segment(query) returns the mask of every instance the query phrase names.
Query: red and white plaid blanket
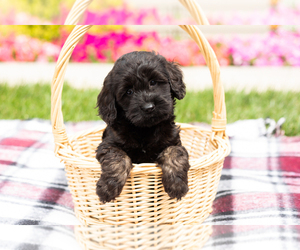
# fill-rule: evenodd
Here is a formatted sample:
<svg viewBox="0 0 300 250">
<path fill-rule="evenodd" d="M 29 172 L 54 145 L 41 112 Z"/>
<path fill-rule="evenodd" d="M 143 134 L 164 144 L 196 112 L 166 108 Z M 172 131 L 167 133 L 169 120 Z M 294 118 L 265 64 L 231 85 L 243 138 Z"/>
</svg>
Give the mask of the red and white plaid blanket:
<svg viewBox="0 0 300 250">
<path fill-rule="evenodd" d="M 203 249 L 210 250 L 261 249 L 296 250 L 300 249 L 300 137 L 285 137 L 271 138 L 263 137 L 241 138 L 237 136 L 231 139 L 232 153 L 226 158 L 212 214 L 204 223 L 213 225 L 213 233 Z M 63 166 L 53 154 L 54 145 L 50 122 L 35 119 L 26 121 L 12 120 L 0 120 L 0 249 L 10 250 L 25 249 L 33 249 L 50 250 L 54 249 L 69 250 L 75 250 L 80 249 L 74 237 L 73 226 L 80 224 L 74 215 L 72 199 L 69 192 Z M 99 125 L 101 122 L 90 122 L 70 123 L 66 125 L 69 134 Z"/>
</svg>

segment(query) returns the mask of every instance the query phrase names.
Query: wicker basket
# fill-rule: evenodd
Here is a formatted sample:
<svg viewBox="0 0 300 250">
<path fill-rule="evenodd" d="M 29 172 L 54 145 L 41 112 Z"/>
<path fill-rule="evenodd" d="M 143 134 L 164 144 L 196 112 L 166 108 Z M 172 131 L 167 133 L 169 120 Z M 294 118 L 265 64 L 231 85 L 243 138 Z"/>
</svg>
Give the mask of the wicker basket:
<svg viewBox="0 0 300 250">
<path fill-rule="evenodd" d="M 219 65 L 213 50 L 197 26 L 183 25 L 179 26 L 189 34 L 198 45 L 210 70 L 213 84 L 214 96 L 214 108 L 211 131 L 187 124 L 179 124 L 181 128 L 180 136 L 183 144 L 189 153 L 191 167 L 188 173 L 189 191 L 181 201 L 171 200 L 165 192 L 162 183 L 162 170 L 153 163 L 135 164 L 120 196 L 113 202 L 101 204 L 95 190 L 97 181 L 101 174 L 100 166 L 95 157 L 95 149 L 100 143 L 105 126 L 81 132 L 72 137 L 68 137 L 64 126 L 61 105 L 61 98 L 65 72 L 73 50 L 81 38 L 91 26 L 75 26 L 65 43 L 58 59 L 52 83 L 51 108 L 51 118 L 55 143 L 55 154 L 64 162 L 69 186 L 75 206 L 75 213 L 82 225 L 76 228 L 76 237 L 84 249 L 197 249 L 205 243 L 211 233 L 211 226 L 202 226 L 201 224 L 211 213 L 212 207 L 220 177 L 224 159 L 230 153 L 230 146 L 228 138 L 225 133 L 226 123 L 226 113 L 224 91 L 220 79 L 220 72 Z M 194 2 L 186 0 L 179 0 L 185 3 Z M 198 20 L 206 20 L 204 16 Z M 202 15 L 200 10 L 196 15 Z"/>
<path fill-rule="evenodd" d="M 162 225 L 150 226 L 144 225 L 140 226 L 136 225 L 131 225 L 111 226 L 107 225 L 95 226 L 96 225 L 88 226 L 84 226 L 76 227 L 75 232 L 76 238 L 83 249 L 94 250 L 104 249 L 115 250 L 120 249 L 125 250 L 129 249 L 148 250 L 168 249 L 185 250 L 200 249 L 208 239 L 212 231 L 212 225 L 187 225 L 177 224 L 175 225 Z"/>
</svg>

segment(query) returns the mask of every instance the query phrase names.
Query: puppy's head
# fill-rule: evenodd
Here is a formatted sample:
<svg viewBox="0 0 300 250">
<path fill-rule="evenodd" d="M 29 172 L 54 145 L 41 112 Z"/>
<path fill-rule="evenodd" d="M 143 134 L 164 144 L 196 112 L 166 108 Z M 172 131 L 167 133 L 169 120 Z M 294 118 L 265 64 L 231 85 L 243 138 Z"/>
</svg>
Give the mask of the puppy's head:
<svg viewBox="0 0 300 250">
<path fill-rule="evenodd" d="M 150 127 L 170 118 L 173 117 L 173 107 L 175 98 L 182 99 L 185 95 L 185 85 L 182 79 L 182 73 L 177 64 L 173 62 L 168 62 L 164 57 L 153 52 L 139 52 L 135 51 L 124 55 L 117 60 L 114 66 L 105 79 L 103 87 L 98 97 L 97 104 L 99 114 L 107 124 L 112 124 L 118 118 L 118 112 L 120 112 L 134 125 L 140 127 Z"/>
</svg>

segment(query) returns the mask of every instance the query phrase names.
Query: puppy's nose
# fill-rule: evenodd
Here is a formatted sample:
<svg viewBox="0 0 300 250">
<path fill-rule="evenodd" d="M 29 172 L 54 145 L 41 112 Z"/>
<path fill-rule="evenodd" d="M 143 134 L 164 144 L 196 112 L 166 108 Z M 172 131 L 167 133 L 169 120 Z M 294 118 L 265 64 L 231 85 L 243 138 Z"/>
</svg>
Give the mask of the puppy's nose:
<svg viewBox="0 0 300 250">
<path fill-rule="evenodd" d="M 150 102 L 149 102 L 145 104 L 141 107 L 143 111 L 148 112 L 146 113 L 152 112 L 155 108 L 155 107 L 154 103 Z"/>
</svg>

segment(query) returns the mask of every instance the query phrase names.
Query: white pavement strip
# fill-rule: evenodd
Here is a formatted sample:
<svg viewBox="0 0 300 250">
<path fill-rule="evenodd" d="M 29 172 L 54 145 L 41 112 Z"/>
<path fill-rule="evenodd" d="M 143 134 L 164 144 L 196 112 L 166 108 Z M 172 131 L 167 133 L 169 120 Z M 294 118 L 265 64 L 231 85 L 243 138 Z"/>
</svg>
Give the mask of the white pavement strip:
<svg viewBox="0 0 300 250">
<path fill-rule="evenodd" d="M 273 89 L 285 91 L 291 90 L 296 91 L 300 91 L 300 70 L 296 67 L 254 67 L 248 66 L 238 67 L 231 66 L 227 67 L 221 67 L 221 77 L 225 90 L 229 89 L 244 90 L 248 91 L 252 89 L 263 91 L 270 88 Z M 0 83 L 7 83 L 11 85 L 43 83 L 51 83 L 56 63 L 42 63 L 34 62 L 18 63 L 12 62 L 10 63 L 0 63 Z M 104 79 L 112 68 L 114 64 L 88 63 L 69 63 L 68 67 L 66 71 L 65 80 L 72 86 L 78 88 L 94 88 L 101 89 Z M 185 82 L 188 90 L 201 90 L 207 88 L 212 88 L 212 80 L 208 68 L 204 66 L 193 66 L 189 67 L 182 67 Z"/>
</svg>

